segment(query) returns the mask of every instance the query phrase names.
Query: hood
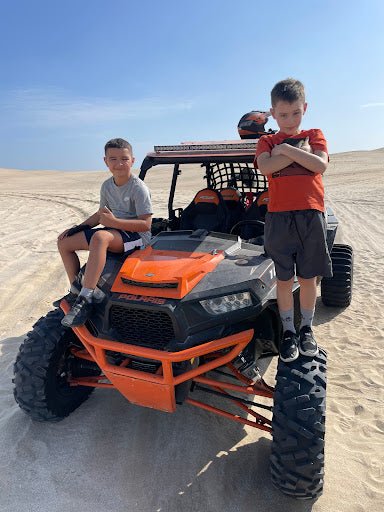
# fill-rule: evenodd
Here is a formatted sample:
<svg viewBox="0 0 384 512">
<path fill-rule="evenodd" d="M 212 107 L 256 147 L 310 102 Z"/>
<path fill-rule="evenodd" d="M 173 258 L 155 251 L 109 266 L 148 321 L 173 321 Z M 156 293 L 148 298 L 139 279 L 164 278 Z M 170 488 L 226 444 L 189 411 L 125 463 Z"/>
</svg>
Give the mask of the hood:
<svg viewBox="0 0 384 512">
<path fill-rule="evenodd" d="M 224 251 L 213 251 L 213 253 L 199 252 L 157 250 L 150 246 L 145 249 L 136 251 L 126 259 L 112 287 L 111 292 L 145 295 L 146 296 L 182 299 L 209 273 L 213 271 L 224 258 Z"/>
</svg>

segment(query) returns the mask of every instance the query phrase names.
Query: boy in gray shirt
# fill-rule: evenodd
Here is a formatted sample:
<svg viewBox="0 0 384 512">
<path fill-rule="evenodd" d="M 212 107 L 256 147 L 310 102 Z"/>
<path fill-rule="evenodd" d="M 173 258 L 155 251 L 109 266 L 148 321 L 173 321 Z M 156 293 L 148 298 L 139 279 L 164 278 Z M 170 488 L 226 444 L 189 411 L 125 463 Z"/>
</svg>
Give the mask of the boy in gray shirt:
<svg viewBox="0 0 384 512">
<path fill-rule="evenodd" d="M 67 327 L 72 327 L 83 325 L 91 313 L 93 296 L 98 281 L 105 265 L 107 252 L 130 254 L 133 250 L 145 246 L 149 243 L 151 235 L 152 207 L 149 190 L 142 180 L 130 172 L 134 161 L 131 144 L 123 139 L 117 138 L 106 143 L 104 160 L 113 176 L 102 184 L 100 195 L 100 209 L 78 226 L 64 231 L 58 238 L 58 248 L 64 264 L 70 283 L 74 281 L 80 269 L 80 262 L 76 250 L 89 250 L 89 256 L 85 271 L 83 285 L 79 295 L 66 316 L 62 319 L 62 324 Z M 105 227 L 93 229 L 100 224 Z"/>
</svg>

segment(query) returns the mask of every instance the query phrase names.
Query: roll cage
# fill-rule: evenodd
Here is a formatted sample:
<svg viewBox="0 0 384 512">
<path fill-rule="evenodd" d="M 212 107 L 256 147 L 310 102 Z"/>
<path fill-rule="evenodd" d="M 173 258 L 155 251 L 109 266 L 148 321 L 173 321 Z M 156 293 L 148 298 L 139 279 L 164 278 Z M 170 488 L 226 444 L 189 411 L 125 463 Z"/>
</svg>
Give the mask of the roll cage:
<svg viewBox="0 0 384 512">
<path fill-rule="evenodd" d="M 234 141 L 212 142 L 193 142 L 170 146 L 155 146 L 154 151 L 147 154 L 141 166 L 139 177 L 144 180 L 148 170 L 158 165 L 173 165 L 173 171 L 168 203 L 168 216 L 171 226 L 176 219 L 181 210 L 173 208 L 177 180 L 182 171 L 181 166 L 188 164 L 198 164 L 205 169 L 204 179 L 207 183 L 207 187 L 218 190 L 229 187 L 237 189 L 241 194 L 243 203 L 247 205 L 251 203 L 256 194 L 267 189 L 267 178 L 260 173 L 254 166 L 254 162 L 257 143 L 257 139 L 247 139 Z"/>
</svg>

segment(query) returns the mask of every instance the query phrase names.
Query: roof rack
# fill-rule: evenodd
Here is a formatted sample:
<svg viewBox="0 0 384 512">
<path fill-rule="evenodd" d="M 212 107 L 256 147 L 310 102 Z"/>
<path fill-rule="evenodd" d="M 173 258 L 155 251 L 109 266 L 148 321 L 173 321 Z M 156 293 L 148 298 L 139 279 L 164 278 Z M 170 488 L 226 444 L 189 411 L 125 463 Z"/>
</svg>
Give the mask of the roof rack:
<svg viewBox="0 0 384 512">
<path fill-rule="evenodd" d="M 211 141 L 201 142 L 183 142 L 177 145 L 157 145 L 153 147 L 156 154 L 164 152 L 169 153 L 175 152 L 182 153 L 187 152 L 197 152 L 201 151 L 205 152 L 214 151 L 250 150 L 254 150 L 259 139 L 248 139 L 246 140 Z"/>
</svg>

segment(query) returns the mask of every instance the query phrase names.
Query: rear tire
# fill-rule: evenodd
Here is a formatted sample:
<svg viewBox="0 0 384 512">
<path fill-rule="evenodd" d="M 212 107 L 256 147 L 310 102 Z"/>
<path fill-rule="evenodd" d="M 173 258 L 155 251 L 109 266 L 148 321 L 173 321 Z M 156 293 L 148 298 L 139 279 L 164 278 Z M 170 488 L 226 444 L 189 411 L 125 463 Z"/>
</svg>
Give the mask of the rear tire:
<svg viewBox="0 0 384 512">
<path fill-rule="evenodd" d="M 353 248 L 347 245 L 336 244 L 332 247 L 331 256 L 333 271 L 333 277 L 327 278 L 323 278 L 321 281 L 321 297 L 324 305 L 330 307 L 346 307 L 350 305 L 352 298 L 353 272 Z"/>
<path fill-rule="evenodd" d="M 326 399 L 326 353 L 320 349 L 319 354 L 312 359 L 301 356 L 293 362 L 285 363 L 280 360 L 278 364 L 274 397 L 274 407 L 272 425 L 273 440 L 270 461 L 272 480 L 273 484 L 282 492 L 297 499 L 316 499 L 322 494 L 324 478 L 325 403 Z"/>
<path fill-rule="evenodd" d="M 67 379 L 69 374 L 76 374 L 76 376 L 100 375 L 100 369 L 96 364 L 86 361 L 84 367 L 70 353 L 69 348 L 71 344 L 80 345 L 72 330 L 64 329 L 60 323 L 64 315 L 60 309 L 56 309 L 38 320 L 29 333 L 20 348 L 14 367 L 14 396 L 17 403 L 34 421 L 59 421 L 68 415 L 85 401 L 95 388 L 83 386 L 70 386 Z"/>
</svg>

